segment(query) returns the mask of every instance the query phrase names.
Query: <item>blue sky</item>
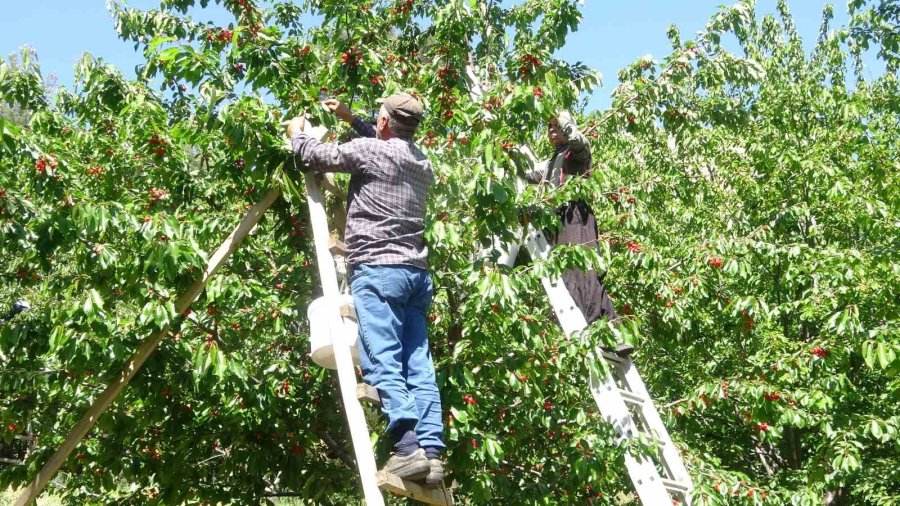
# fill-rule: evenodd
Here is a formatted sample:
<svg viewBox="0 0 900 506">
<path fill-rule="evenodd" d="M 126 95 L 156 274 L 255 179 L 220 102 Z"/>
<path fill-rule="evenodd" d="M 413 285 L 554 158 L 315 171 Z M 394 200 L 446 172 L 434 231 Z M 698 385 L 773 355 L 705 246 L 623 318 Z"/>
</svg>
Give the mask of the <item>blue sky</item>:
<svg viewBox="0 0 900 506">
<path fill-rule="evenodd" d="M 616 85 L 616 74 L 618 70 L 638 57 L 648 54 L 661 58 L 669 53 L 666 31 L 670 23 L 679 26 L 683 39 L 692 38 L 724 2 L 720 0 L 586 0 L 583 9 L 584 19 L 578 31 L 568 40 L 567 45 L 557 56 L 571 62 L 581 61 L 604 74 L 604 85 L 590 98 L 589 109 L 602 109 L 609 105 L 609 95 Z M 0 11 L 0 55 L 7 55 L 25 44 L 36 47 L 44 74 L 55 74 L 62 85 L 71 85 L 73 65 L 85 50 L 121 68 L 129 76 L 134 76 L 134 68 L 142 59 L 133 46 L 118 39 L 103 0 L 7 0 Z M 814 42 L 818 32 L 824 0 L 789 0 L 791 12 L 808 49 Z M 839 26 L 847 20 L 845 1 L 837 0 L 834 26 Z M 774 12 L 776 0 L 757 0 L 757 10 L 759 14 Z M 131 0 L 128 5 L 147 9 L 159 3 L 151 0 Z M 216 21 L 221 22 L 225 19 L 219 9 Z"/>
</svg>

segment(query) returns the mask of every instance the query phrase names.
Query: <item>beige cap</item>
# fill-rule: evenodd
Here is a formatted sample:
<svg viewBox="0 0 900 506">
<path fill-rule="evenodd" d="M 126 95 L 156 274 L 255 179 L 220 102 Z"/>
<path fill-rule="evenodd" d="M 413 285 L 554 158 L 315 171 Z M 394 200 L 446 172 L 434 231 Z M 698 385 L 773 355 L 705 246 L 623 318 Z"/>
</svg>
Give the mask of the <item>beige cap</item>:
<svg viewBox="0 0 900 506">
<path fill-rule="evenodd" d="M 383 102 L 386 112 L 391 116 L 402 123 L 408 124 L 416 127 L 423 117 L 423 109 L 421 103 L 414 97 L 405 93 L 399 93 L 387 97 Z"/>
</svg>

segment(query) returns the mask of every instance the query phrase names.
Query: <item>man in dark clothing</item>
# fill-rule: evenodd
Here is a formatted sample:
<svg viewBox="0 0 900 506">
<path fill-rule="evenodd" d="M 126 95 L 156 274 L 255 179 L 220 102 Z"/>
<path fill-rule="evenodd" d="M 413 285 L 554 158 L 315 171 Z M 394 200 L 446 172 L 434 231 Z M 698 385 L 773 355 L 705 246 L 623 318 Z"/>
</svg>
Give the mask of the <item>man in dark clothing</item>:
<svg viewBox="0 0 900 506">
<path fill-rule="evenodd" d="M 592 159 L 588 139 L 579 131 L 570 113 L 563 111 L 548 121 L 548 136 L 555 150 L 547 165 L 525 174 L 530 183 L 548 184 L 555 188 L 560 186 L 573 177 L 587 177 L 591 169 Z M 583 271 L 579 269 L 569 269 L 563 273 L 562 278 L 570 294 L 589 325 L 602 318 L 612 322 L 618 320 L 613 304 L 602 282 L 604 274 L 599 277 L 595 271 Z M 598 230 L 594 214 L 590 206 L 584 201 L 570 201 L 556 210 L 562 222 L 559 230 L 548 234 L 547 239 L 551 245 L 581 245 L 598 247 Z M 622 342 L 615 350 L 619 355 L 629 355 L 634 348 Z"/>
<path fill-rule="evenodd" d="M 443 480 L 443 469 L 439 455 L 444 446 L 441 402 L 427 336 L 427 315 L 433 298 L 433 287 L 427 259 L 428 249 L 424 240 L 425 204 L 428 190 L 434 180 L 430 162 L 412 141 L 423 112 L 420 102 L 406 93 L 387 97 L 382 106 L 375 127 L 357 119 L 336 100 L 326 100 L 323 105 L 351 124 L 362 137 L 341 145 L 322 143 L 302 132 L 302 119 L 293 119 L 288 128 L 294 154 L 302 161 L 306 169 L 316 172 L 345 172 L 351 174 L 348 195 L 348 212 L 345 236 L 351 273 L 350 280 L 359 329 L 361 353 L 360 358 L 364 379 L 378 390 L 388 422 L 387 432 L 396 450 L 382 469 L 405 479 L 424 479 L 428 486 L 440 487 Z"/>
</svg>

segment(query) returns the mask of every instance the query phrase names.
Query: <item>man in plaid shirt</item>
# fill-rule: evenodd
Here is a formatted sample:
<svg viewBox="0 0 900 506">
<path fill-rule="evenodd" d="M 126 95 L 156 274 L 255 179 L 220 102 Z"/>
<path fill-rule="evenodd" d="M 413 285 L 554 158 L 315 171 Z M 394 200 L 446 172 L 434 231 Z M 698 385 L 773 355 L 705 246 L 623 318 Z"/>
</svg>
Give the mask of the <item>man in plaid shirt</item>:
<svg viewBox="0 0 900 506">
<path fill-rule="evenodd" d="M 323 104 L 342 119 L 350 123 L 362 137 L 344 144 L 324 144 L 302 132 L 302 120 L 296 118 L 287 126 L 293 152 L 307 170 L 318 172 L 343 172 L 351 174 L 348 196 L 348 214 L 345 235 L 351 272 L 350 281 L 359 327 L 361 349 L 360 360 L 365 381 L 377 388 L 388 423 L 387 431 L 394 443 L 395 452 L 384 466 L 384 470 L 409 480 L 425 479 L 426 485 L 440 487 L 444 476 L 439 454 L 444 447 L 441 403 L 427 337 L 427 315 L 433 298 L 433 287 L 427 260 L 428 249 L 424 241 L 424 223 L 427 192 L 434 180 L 430 162 L 412 140 L 423 114 L 420 102 L 408 94 L 396 94 L 385 99 L 374 127 L 354 117 L 347 107 L 332 98 Z"/>
</svg>

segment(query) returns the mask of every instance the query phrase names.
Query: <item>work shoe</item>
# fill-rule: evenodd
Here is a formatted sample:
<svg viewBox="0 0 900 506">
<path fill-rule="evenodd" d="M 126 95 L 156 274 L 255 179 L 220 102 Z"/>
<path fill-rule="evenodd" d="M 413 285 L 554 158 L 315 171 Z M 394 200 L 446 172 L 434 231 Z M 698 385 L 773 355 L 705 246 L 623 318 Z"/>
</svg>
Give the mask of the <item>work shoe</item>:
<svg viewBox="0 0 900 506">
<path fill-rule="evenodd" d="M 444 474 L 442 462 L 440 459 L 428 459 L 429 471 L 425 479 L 425 486 L 431 488 L 441 488 L 443 484 Z"/>
<path fill-rule="evenodd" d="M 382 471 L 395 475 L 405 480 L 419 480 L 429 475 L 430 470 L 429 461 L 426 456 L 424 449 L 420 448 L 413 453 L 407 456 L 400 456 L 395 454 L 390 457 L 382 469 Z"/>
</svg>

